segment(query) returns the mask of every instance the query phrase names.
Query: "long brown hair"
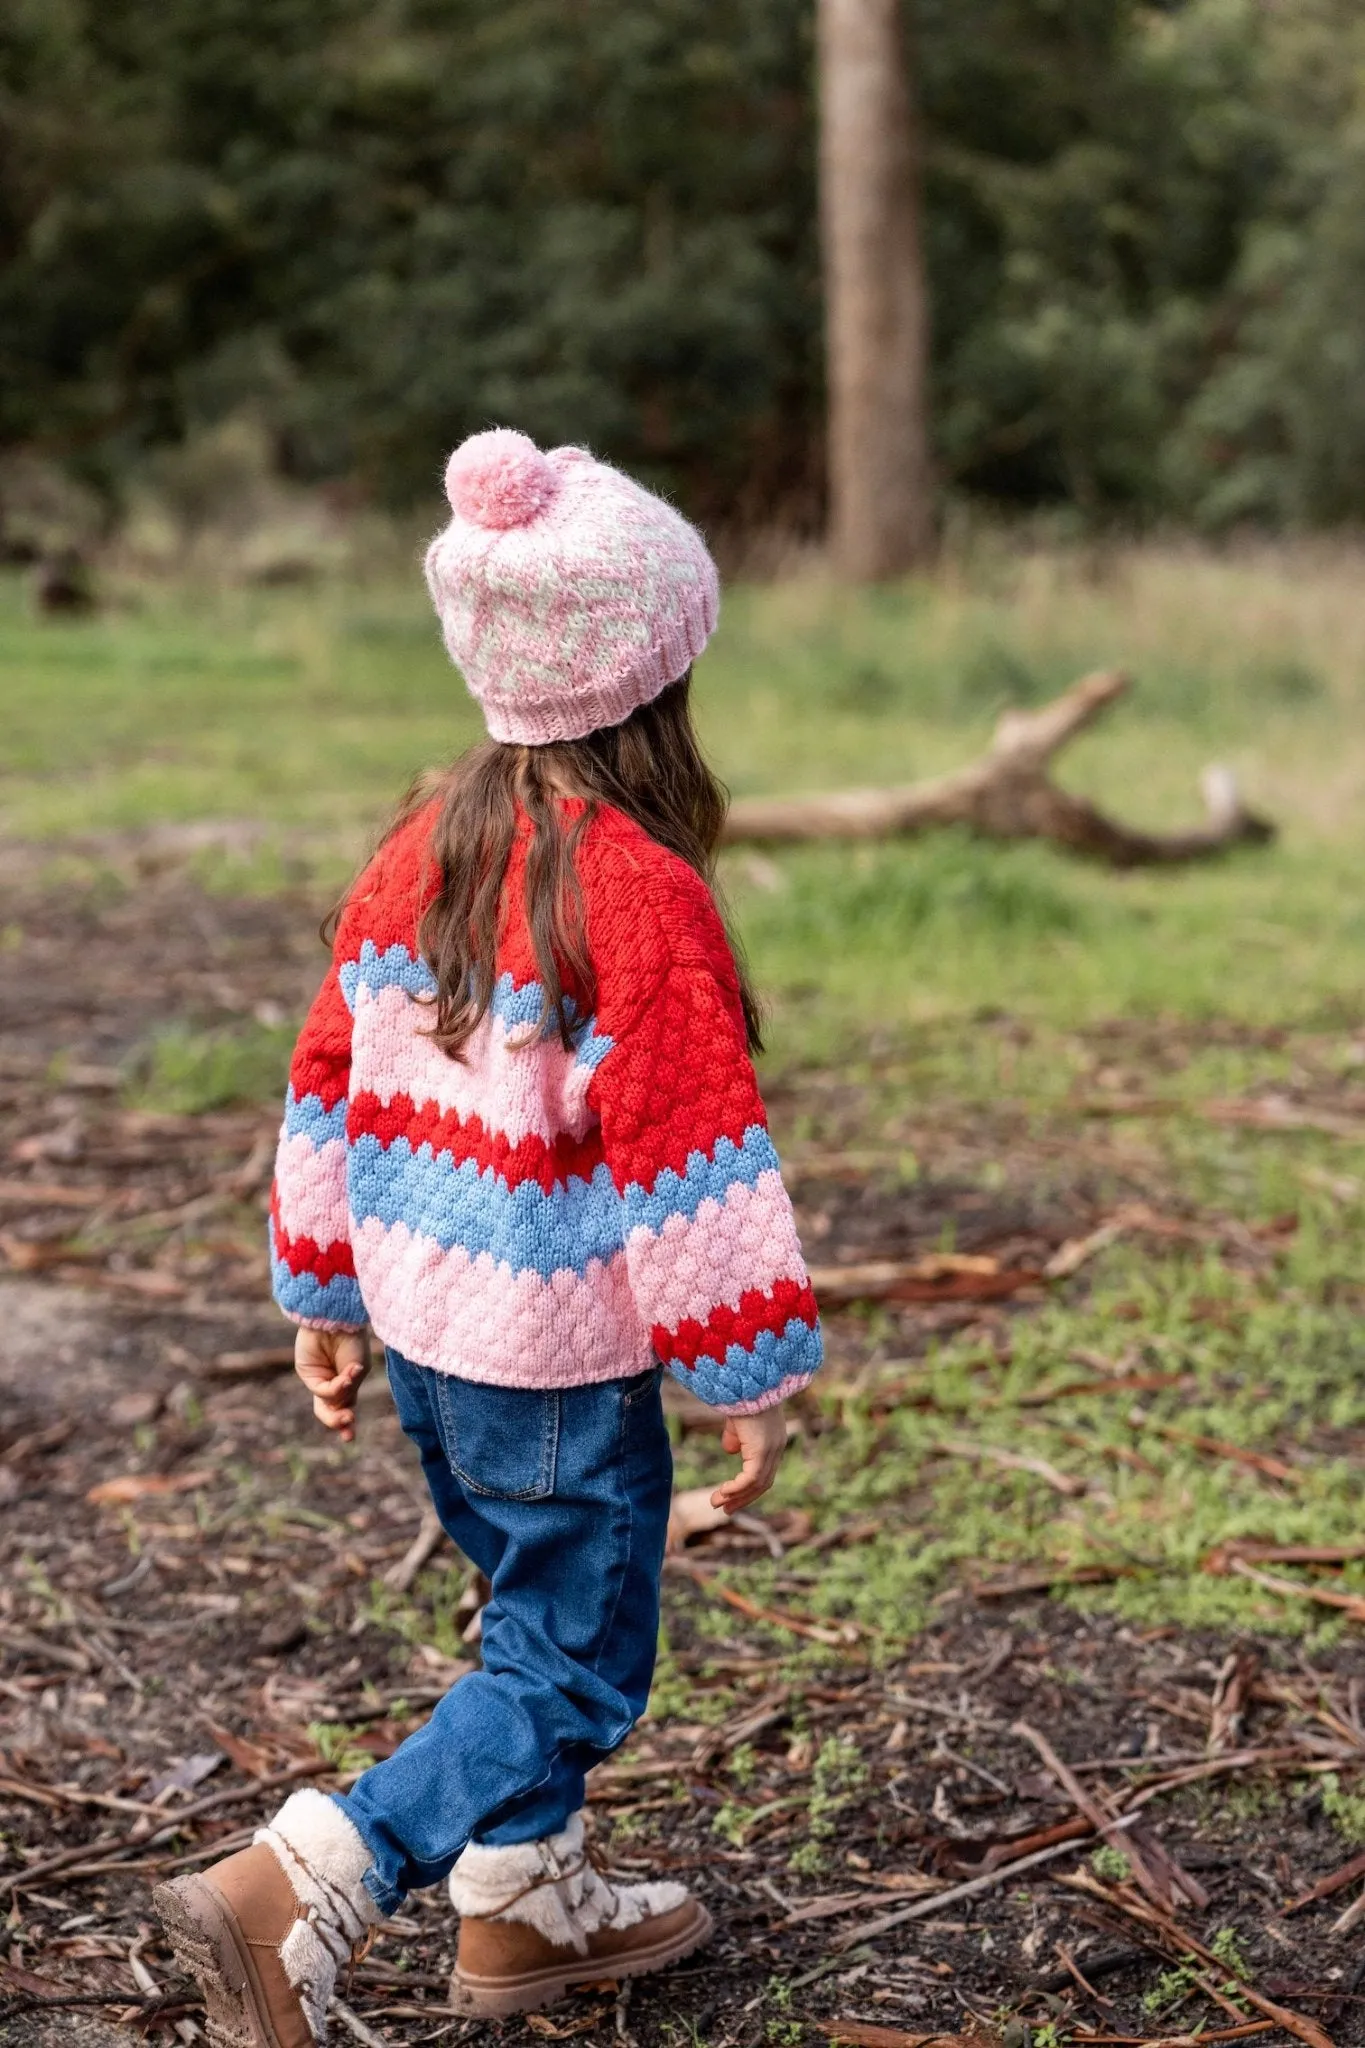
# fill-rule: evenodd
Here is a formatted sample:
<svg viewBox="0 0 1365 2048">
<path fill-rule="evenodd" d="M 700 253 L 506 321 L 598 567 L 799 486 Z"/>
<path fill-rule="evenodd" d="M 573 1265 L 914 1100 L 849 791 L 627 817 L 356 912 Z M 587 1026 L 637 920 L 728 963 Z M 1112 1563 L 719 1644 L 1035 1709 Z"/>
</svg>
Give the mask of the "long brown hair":
<svg viewBox="0 0 1365 2048">
<path fill-rule="evenodd" d="M 433 799 L 440 805 L 430 844 L 439 884 L 419 923 L 418 945 L 437 982 L 432 1038 L 456 1060 L 490 1007 L 497 976 L 497 949 L 505 913 L 504 882 L 521 815 L 532 825 L 525 872 L 525 909 L 544 1000 L 534 1037 L 553 1024 L 566 1048 L 571 1044 L 572 1006 L 594 1004 L 596 991 L 575 854 L 601 805 L 612 805 L 685 862 L 714 889 L 715 858 L 728 805 L 728 793 L 706 763 L 690 716 L 690 671 L 621 723 L 577 740 L 530 746 L 484 741 L 443 771 L 418 778 L 389 827 L 388 838 Z M 761 1051 L 761 1015 L 742 950 L 731 936 L 749 1051 Z M 564 798 L 579 799 L 584 807 L 571 818 L 565 816 Z"/>
</svg>

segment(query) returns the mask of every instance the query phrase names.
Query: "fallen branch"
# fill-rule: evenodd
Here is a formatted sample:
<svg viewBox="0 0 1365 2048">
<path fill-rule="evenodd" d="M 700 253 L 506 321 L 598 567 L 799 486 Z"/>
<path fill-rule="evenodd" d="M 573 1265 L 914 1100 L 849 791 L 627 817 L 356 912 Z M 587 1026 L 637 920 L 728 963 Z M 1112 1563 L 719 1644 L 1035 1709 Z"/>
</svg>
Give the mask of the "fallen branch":
<svg viewBox="0 0 1365 2048">
<path fill-rule="evenodd" d="M 989 750 L 980 760 L 948 775 L 908 786 L 785 798 L 746 798 L 731 805 L 725 833 L 728 843 L 785 843 L 820 840 L 860 840 L 905 836 L 936 827 L 962 825 L 983 837 L 1002 840 L 1041 839 L 1116 867 L 1181 863 L 1214 856 L 1238 844 L 1262 844 L 1274 838 L 1275 827 L 1243 806 L 1230 771 L 1208 768 L 1201 781 L 1208 822 L 1184 832 L 1156 834 L 1133 829 L 1108 818 L 1089 802 L 1055 786 L 1048 775 L 1054 755 L 1129 689 L 1129 679 L 1117 672 L 1101 671 L 1083 678 L 1055 701 L 1033 712 L 1008 711 L 999 721 Z"/>
</svg>

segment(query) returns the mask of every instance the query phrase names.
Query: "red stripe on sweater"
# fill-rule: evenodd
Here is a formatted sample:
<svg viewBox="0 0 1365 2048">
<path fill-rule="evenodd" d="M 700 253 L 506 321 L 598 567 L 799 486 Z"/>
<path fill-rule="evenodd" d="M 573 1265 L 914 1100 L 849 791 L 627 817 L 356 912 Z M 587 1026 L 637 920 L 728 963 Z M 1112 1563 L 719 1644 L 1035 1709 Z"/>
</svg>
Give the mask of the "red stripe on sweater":
<svg viewBox="0 0 1365 2048">
<path fill-rule="evenodd" d="M 651 1334 L 655 1350 L 661 1358 L 693 1368 L 700 1356 L 722 1360 L 733 1343 L 751 1352 L 759 1335 L 766 1331 L 779 1336 L 793 1319 L 813 1327 L 817 1320 L 817 1309 L 810 1283 L 782 1279 L 768 1292 L 750 1290 L 741 1295 L 738 1309 L 723 1304 L 712 1311 L 704 1323 L 689 1318 L 672 1331 L 656 1325 Z"/>
<path fill-rule="evenodd" d="M 395 1093 L 386 1104 L 373 1091 L 361 1091 L 351 1098 L 347 1119 L 347 1139 L 352 1143 L 366 1134 L 377 1138 L 385 1150 L 398 1139 L 406 1139 L 414 1151 L 425 1143 L 437 1154 L 448 1154 L 456 1167 L 474 1160 L 480 1173 L 493 1171 L 511 1188 L 535 1181 L 547 1194 L 573 1176 L 588 1181 L 604 1156 L 599 1128 L 580 1139 L 567 1132 L 548 1140 L 532 1135 L 514 1143 L 505 1133 L 489 1130 L 478 1116 L 464 1118 L 429 1101 L 419 1106 L 405 1093 Z"/>
<path fill-rule="evenodd" d="M 310 1273 L 324 1286 L 335 1277 L 356 1277 L 351 1245 L 345 1240 L 335 1240 L 324 1248 L 309 1236 L 291 1237 L 280 1221 L 277 1195 L 272 1193 L 270 1216 L 271 1239 L 275 1257 L 287 1266 L 295 1277 Z"/>
</svg>

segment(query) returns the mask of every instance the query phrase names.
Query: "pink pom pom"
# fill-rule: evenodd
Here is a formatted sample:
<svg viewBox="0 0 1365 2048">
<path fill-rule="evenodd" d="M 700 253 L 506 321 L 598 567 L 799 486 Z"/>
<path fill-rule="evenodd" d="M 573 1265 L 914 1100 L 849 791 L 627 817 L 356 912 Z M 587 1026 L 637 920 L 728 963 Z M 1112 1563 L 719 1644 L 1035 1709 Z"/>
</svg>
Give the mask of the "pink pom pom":
<svg viewBox="0 0 1365 2048">
<path fill-rule="evenodd" d="M 455 450 L 448 463 L 445 480 L 447 495 L 454 513 L 471 523 L 497 531 L 527 524 L 546 508 L 558 489 L 558 476 L 546 457 L 527 436 L 510 429 L 494 429 L 470 437 Z"/>
</svg>

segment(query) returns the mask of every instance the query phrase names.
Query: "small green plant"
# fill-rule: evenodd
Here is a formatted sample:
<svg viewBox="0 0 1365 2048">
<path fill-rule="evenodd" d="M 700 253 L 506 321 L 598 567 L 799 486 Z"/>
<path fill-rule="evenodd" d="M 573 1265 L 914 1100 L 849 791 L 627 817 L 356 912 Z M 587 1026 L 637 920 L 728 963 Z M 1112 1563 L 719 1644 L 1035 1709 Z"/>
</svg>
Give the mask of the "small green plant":
<svg viewBox="0 0 1365 2048">
<path fill-rule="evenodd" d="M 1346 1842 L 1355 1845 L 1365 1843 L 1365 1793 L 1343 1791 L 1337 1773 L 1327 1773 L 1320 1780 L 1322 1810 Z"/>
<path fill-rule="evenodd" d="M 727 1800 L 716 1811 L 712 1820 L 712 1831 L 718 1834 L 733 1847 L 742 1848 L 750 1817 L 749 1809 Z"/>
<path fill-rule="evenodd" d="M 730 1756 L 729 1773 L 741 1790 L 747 1790 L 757 1776 L 758 1760 L 752 1744 L 746 1743 L 737 1746 Z"/>
<path fill-rule="evenodd" d="M 1144 2012 L 1153 2017 L 1160 2017 L 1170 2012 L 1197 1988 L 1197 1976 L 1193 1965 L 1186 1963 L 1160 1975 L 1155 1986 L 1145 1994 L 1142 2002 Z"/>
<path fill-rule="evenodd" d="M 1110 1844 L 1102 1844 L 1090 1856 L 1091 1867 L 1096 1876 L 1106 1883 L 1122 1884 L 1131 1877 L 1131 1861 L 1125 1853 Z"/>
<path fill-rule="evenodd" d="M 867 1783 L 868 1771 L 855 1744 L 842 1737 L 830 1737 L 823 1743 L 812 1764 L 810 1793 L 807 1804 L 807 1838 L 796 1847 L 789 1859 L 789 1867 L 796 1875 L 815 1877 L 824 1866 L 826 1846 L 835 1833 L 835 1817 Z"/>
<path fill-rule="evenodd" d="M 1245 1982 L 1251 1981 L 1252 1970 L 1241 1944 L 1237 1931 L 1226 1926 L 1214 1934 L 1209 1945 L 1212 1953 L 1233 1978 Z"/>
<path fill-rule="evenodd" d="M 788 1867 L 793 1875 L 809 1879 L 817 1878 L 824 1870 L 827 1859 L 825 1849 L 819 1841 L 809 1839 L 795 1848 L 788 1860 Z"/>
<path fill-rule="evenodd" d="M 1051 2020 L 1032 2029 L 1032 2048 L 1061 2048 L 1058 2026 L 1056 2020 Z"/>
<path fill-rule="evenodd" d="M 337 1723 L 313 1722 L 308 1725 L 307 1733 L 325 1762 L 341 1772 L 357 1771 L 370 1768 L 376 1760 L 373 1754 L 362 1747 L 355 1738 L 364 1730 Z"/>
</svg>

